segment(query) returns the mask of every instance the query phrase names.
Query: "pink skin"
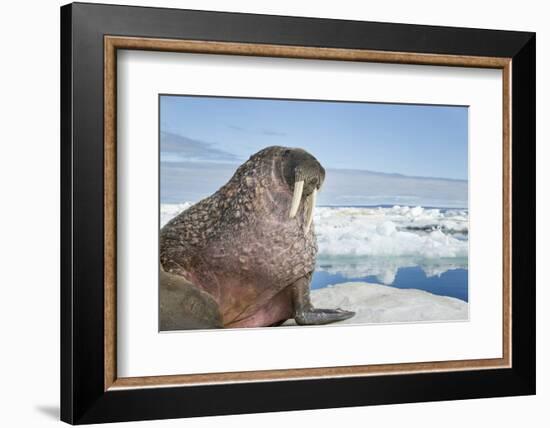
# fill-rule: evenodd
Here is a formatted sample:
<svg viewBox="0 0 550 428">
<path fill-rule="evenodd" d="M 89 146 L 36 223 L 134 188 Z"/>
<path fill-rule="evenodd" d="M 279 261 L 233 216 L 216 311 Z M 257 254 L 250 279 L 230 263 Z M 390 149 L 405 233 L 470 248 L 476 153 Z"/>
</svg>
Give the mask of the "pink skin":
<svg viewBox="0 0 550 428">
<path fill-rule="evenodd" d="M 227 328 L 257 327 L 260 326 L 272 326 L 277 325 L 293 317 L 293 307 L 291 301 L 289 287 L 287 287 L 262 307 L 248 317 L 224 326 Z"/>
</svg>

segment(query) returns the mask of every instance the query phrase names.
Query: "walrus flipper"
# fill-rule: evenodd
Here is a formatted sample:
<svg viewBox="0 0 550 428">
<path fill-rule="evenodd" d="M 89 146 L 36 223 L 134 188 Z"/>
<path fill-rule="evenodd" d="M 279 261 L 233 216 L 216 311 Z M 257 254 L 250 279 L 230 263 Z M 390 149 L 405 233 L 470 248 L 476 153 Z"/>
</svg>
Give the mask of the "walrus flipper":
<svg viewBox="0 0 550 428">
<path fill-rule="evenodd" d="M 311 274 L 301 278 L 293 284 L 293 301 L 295 314 L 294 315 L 295 322 L 299 325 L 321 325 L 345 320 L 354 316 L 355 312 L 338 309 L 318 309 L 313 307 L 310 300 L 310 288 Z"/>
<path fill-rule="evenodd" d="M 160 309 L 159 326 L 161 331 L 176 330 L 203 329 L 222 328 L 222 319 L 218 305 L 211 295 L 204 291 L 198 288 L 181 276 L 165 272 L 162 268 L 160 271 Z"/>
</svg>

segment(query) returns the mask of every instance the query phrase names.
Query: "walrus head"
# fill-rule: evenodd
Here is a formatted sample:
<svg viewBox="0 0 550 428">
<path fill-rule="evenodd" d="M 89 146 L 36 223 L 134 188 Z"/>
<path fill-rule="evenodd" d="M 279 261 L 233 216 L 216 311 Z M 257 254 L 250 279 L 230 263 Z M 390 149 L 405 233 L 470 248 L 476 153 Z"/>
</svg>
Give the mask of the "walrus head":
<svg viewBox="0 0 550 428">
<path fill-rule="evenodd" d="M 283 178 L 291 190 L 293 195 L 289 213 L 290 218 L 295 217 L 302 203 L 304 203 L 307 217 L 306 226 L 306 233 L 311 225 L 313 217 L 313 212 L 316 201 L 317 193 L 323 184 L 325 177 L 325 170 L 316 158 L 303 149 L 296 148 L 294 149 L 286 149 L 283 155 L 282 170 Z"/>
</svg>

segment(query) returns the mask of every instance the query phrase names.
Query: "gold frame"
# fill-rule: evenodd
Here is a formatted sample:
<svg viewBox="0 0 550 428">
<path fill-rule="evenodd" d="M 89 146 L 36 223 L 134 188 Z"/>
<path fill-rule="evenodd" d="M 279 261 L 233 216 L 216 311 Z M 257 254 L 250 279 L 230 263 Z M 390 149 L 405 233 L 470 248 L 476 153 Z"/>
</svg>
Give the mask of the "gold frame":
<svg viewBox="0 0 550 428">
<path fill-rule="evenodd" d="M 198 385 L 228 383 L 367 376 L 372 375 L 506 368 L 511 367 L 511 208 L 511 58 L 488 57 L 390 52 L 362 50 L 202 41 L 109 36 L 104 36 L 104 390 L 131 388 Z M 503 353 L 501 358 L 372 365 L 217 373 L 119 378 L 116 373 L 116 144 L 116 53 L 118 49 L 158 51 L 311 59 L 470 67 L 501 69 L 503 78 L 503 326 Z"/>
</svg>

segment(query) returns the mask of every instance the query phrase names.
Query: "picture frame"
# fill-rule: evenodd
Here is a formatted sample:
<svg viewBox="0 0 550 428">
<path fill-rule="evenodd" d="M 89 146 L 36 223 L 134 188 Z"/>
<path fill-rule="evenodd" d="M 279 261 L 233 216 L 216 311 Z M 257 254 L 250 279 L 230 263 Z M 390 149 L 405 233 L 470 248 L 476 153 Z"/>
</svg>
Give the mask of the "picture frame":
<svg viewBox="0 0 550 428">
<path fill-rule="evenodd" d="M 61 420 L 76 424 L 339 407 L 535 394 L 535 33 L 213 12 L 74 3 L 61 7 Z M 132 50 L 360 62 L 502 69 L 502 114 L 503 170 L 503 260 L 502 358 L 353 366 L 321 367 L 164 376 L 117 377 L 117 295 L 116 291 L 117 257 L 117 148 L 117 55 L 118 50 Z"/>
</svg>

